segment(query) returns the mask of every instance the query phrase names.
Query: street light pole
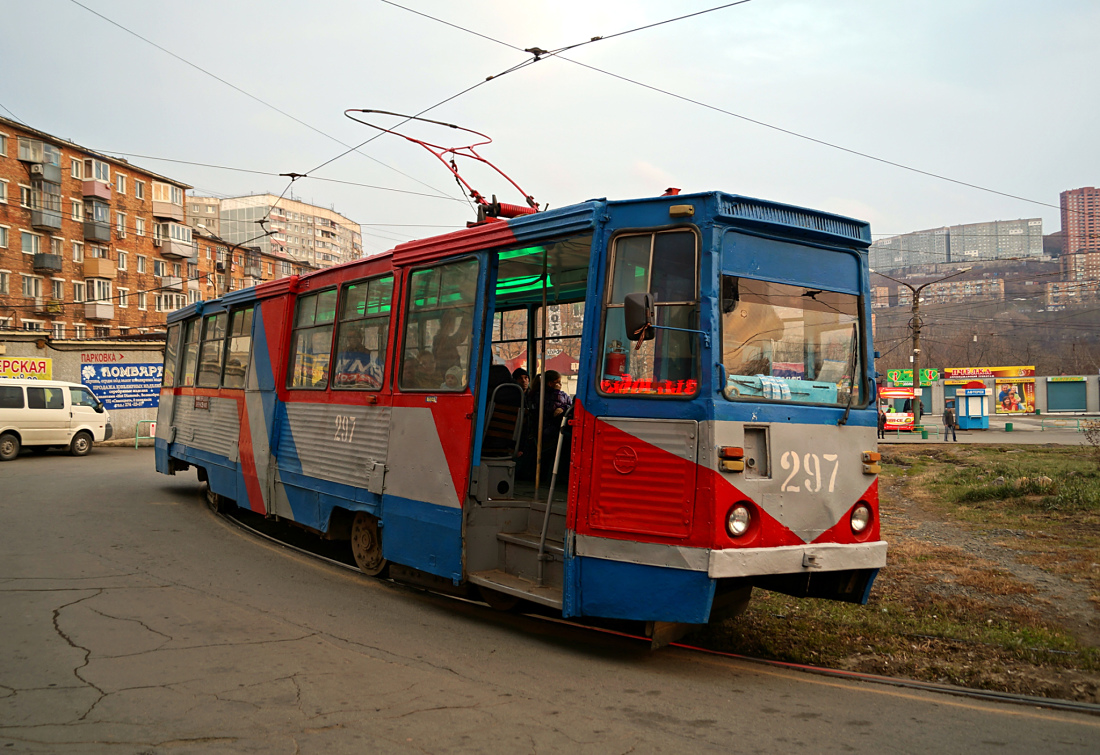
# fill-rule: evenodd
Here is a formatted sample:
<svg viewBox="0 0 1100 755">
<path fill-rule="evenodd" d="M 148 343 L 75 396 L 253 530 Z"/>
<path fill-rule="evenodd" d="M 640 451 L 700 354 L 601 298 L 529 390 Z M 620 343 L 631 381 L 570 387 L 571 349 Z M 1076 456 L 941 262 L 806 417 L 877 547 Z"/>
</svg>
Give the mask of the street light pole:
<svg viewBox="0 0 1100 755">
<path fill-rule="evenodd" d="M 944 281 L 969 271 L 973 268 L 967 267 L 959 270 L 952 274 L 936 280 L 928 282 L 916 287 L 904 281 L 893 278 L 880 273 L 876 274 L 905 286 L 913 292 L 912 313 L 910 324 L 912 331 L 912 383 L 914 392 L 913 407 L 914 420 L 913 424 L 914 430 L 919 426 L 922 408 L 921 399 L 920 368 L 920 332 L 922 324 L 920 317 L 920 293 L 927 287 Z"/>
</svg>

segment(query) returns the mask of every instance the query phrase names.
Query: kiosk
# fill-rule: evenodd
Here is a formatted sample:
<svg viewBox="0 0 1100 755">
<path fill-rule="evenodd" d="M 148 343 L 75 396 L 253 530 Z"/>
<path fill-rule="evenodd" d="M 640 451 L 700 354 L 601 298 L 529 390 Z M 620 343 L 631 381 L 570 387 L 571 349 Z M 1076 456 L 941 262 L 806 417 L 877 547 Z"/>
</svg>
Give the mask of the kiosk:
<svg viewBox="0 0 1100 755">
<path fill-rule="evenodd" d="M 914 416 L 913 412 L 887 411 L 885 431 L 912 431 L 914 427 Z M 895 410 L 898 404 L 908 399 L 911 403 L 915 396 L 915 390 L 910 387 L 886 387 L 878 389 L 878 397 L 886 402 L 893 401 Z"/>
<path fill-rule="evenodd" d="M 972 381 L 966 385 L 957 389 L 955 397 L 958 428 L 963 430 L 978 429 L 989 430 L 989 408 L 992 389 L 986 387 L 982 381 Z"/>
</svg>

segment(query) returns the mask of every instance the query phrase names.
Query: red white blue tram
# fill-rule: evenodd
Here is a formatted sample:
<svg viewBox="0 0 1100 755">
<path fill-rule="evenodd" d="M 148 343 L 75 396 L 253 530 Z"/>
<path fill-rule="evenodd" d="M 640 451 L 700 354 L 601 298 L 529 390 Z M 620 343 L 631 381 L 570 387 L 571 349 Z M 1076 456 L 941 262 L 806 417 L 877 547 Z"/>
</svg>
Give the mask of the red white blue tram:
<svg viewBox="0 0 1100 755">
<path fill-rule="evenodd" d="M 275 280 L 170 314 L 155 450 L 157 470 L 170 475 L 195 466 L 215 498 L 351 543 L 362 570 L 446 590 L 479 590 L 491 604 L 519 598 L 559 609 L 564 617 L 602 617 L 648 621 L 657 635 L 743 609 L 754 586 L 800 596 L 864 603 L 887 551 L 879 535 L 875 403 L 868 289 L 869 226 L 859 220 L 718 192 L 619 201 L 596 200 L 547 212 L 487 220 L 464 230 L 398 246 L 387 253 L 307 275 Z M 564 418 L 551 414 L 540 387 L 533 401 L 500 375 L 500 364 L 563 372 L 573 408 Z"/>
</svg>

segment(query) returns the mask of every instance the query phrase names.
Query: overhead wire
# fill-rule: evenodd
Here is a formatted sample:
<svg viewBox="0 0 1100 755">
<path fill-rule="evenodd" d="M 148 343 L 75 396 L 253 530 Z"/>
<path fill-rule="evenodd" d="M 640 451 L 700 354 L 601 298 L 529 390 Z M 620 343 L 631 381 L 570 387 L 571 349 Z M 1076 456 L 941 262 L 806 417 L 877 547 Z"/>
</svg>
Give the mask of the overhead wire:
<svg viewBox="0 0 1100 755">
<path fill-rule="evenodd" d="M 250 99 L 341 145 L 348 146 L 345 142 L 293 115 L 252 94 L 240 87 L 177 54 L 146 37 L 132 30 L 82 3 L 78 0 L 69 0 L 74 4 L 94 15 L 106 22 L 152 46 L 188 66 L 218 81 Z M 374 157 L 363 153 L 359 153 L 364 157 L 386 168 L 402 175 L 446 197 L 446 193 L 395 168 Z"/>
</svg>

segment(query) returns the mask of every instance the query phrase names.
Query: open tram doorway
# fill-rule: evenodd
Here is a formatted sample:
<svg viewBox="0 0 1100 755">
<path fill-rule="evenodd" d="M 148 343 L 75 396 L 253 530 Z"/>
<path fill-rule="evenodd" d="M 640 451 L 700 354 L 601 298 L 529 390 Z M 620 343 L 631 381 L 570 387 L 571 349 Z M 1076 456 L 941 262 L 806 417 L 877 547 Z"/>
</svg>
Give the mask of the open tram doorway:
<svg viewBox="0 0 1100 755">
<path fill-rule="evenodd" d="M 571 408 L 586 378 L 581 347 L 587 286 L 592 254 L 591 234 L 492 252 L 484 348 L 489 367 L 481 381 L 477 425 L 481 430 L 467 519 L 467 569 L 472 581 L 497 592 L 510 585 L 513 595 L 560 607 L 567 508 Z M 549 380 L 539 380 L 544 371 Z"/>
</svg>

